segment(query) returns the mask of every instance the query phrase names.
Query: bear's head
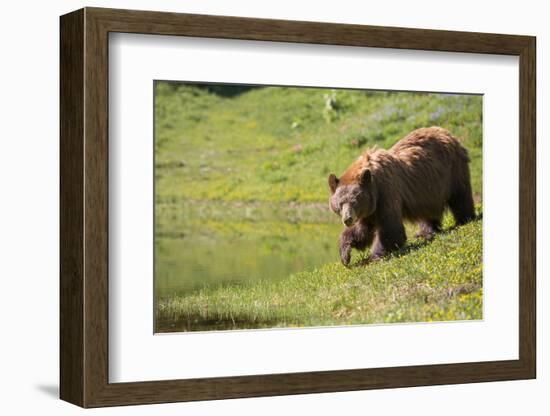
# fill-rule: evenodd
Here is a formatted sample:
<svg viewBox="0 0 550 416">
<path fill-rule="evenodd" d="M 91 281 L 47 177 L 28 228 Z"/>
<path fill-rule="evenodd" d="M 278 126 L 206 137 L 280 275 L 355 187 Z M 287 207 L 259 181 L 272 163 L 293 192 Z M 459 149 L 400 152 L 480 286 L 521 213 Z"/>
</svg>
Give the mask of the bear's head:
<svg viewBox="0 0 550 416">
<path fill-rule="evenodd" d="M 336 214 L 340 216 L 343 223 L 346 227 L 352 227 L 356 222 L 373 214 L 375 210 L 377 199 L 377 195 L 375 181 L 369 169 L 365 168 L 355 176 L 352 181 L 338 179 L 334 174 L 330 174 L 328 178 L 328 182 L 331 194 L 329 201 L 329 208 Z"/>
</svg>

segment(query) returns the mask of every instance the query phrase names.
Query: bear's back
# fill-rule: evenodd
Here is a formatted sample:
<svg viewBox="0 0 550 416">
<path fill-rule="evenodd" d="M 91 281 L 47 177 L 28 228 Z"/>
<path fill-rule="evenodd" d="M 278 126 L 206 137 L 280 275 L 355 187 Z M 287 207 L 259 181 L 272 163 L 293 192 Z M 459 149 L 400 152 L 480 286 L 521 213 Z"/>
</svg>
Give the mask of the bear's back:
<svg viewBox="0 0 550 416">
<path fill-rule="evenodd" d="M 468 157 L 465 150 L 458 139 L 452 136 L 449 131 L 441 127 L 435 126 L 416 129 L 400 140 L 390 149 L 391 153 L 400 159 L 412 162 L 432 157 L 440 161 L 448 159 L 450 163 L 456 158 Z"/>
<path fill-rule="evenodd" d="M 467 169 L 468 158 L 466 149 L 462 146 L 459 140 L 452 136 L 448 130 L 440 127 L 429 127 L 415 130 L 396 143 L 389 151 L 395 159 L 400 170 L 400 174 L 393 178 L 400 195 L 405 217 L 412 219 L 428 216 L 432 213 L 440 213 L 449 198 L 453 183 L 459 170 Z"/>
</svg>

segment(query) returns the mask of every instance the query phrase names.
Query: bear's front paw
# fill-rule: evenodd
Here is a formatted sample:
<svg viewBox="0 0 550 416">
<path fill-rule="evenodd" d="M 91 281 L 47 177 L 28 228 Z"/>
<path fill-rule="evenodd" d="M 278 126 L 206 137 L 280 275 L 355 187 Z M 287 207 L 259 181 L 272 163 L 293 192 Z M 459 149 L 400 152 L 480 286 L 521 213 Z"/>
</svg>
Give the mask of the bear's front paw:
<svg viewBox="0 0 550 416">
<path fill-rule="evenodd" d="M 415 237 L 419 239 L 423 239 L 428 241 L 433 239 L 435 236 L 435 232 L 432 232 L 420 231 L 415 234 Z"/>
<path fill-rule="evenodd" d="M 382 260 L 384 256 L 381 254 L 371 254 L 367 259 L 367 263 L 375 262 L 378 261 Z"/>
<path fill-rule="evenodd" d="M 386 254 L 386 251 L 379 245 L 378 245 L 373 248 L 370 256 L 369 257 L 369 262 L 373 262 L 378 261 L 383 259 Z"/>
<path fill-rule="evenodd" d="M 341 261 L 344 266 L 348 267 L 351 259 L 351 247 L 349 244 L 345 244 L 340 246 L 340 253 Z"/>
</svg>

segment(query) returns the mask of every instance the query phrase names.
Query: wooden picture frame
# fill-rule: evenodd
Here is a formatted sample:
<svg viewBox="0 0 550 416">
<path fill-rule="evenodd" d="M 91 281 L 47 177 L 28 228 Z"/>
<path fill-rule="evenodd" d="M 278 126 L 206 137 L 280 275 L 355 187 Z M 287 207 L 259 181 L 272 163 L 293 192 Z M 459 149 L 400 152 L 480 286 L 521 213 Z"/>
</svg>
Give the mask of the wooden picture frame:
<svg viewBox="0 0 550 416">
<path fill-rule="evenodd" d="M 91 8 L 86 8 L 62 16 L 60 22 L 61 37 L 60 63 L 61 67 L 60 120 L 61 145 L 60 286 L 60 395 L 62 399 L 83 407 L 93 407 L 328 392 L 536 378 L 535 267 L 536 237 L 535 62 L 536 42 L 534 37 L 524 36 L 428 30 L 246 18 Z M 519 322 L 519 360 L 514 360 L 297 373 L 122 383 L 110 383 L 108 377 L 108 105 L 108 35 L 114 32 L 337 45 L 510 55 L 519 56 L 520 183 Z"/>
</svg>

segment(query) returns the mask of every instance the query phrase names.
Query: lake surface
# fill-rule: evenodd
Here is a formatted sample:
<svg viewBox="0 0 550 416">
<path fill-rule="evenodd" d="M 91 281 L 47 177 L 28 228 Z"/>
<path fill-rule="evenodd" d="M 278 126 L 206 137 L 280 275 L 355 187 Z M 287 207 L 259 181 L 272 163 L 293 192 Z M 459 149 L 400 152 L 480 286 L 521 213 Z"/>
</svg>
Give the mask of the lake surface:
<svg viewBox="0 0 550 416">
<path fill-rule="evenodd" d="M 325 204 L 309 206 L 286 206 L 282 207 L 248 204 L 230 204 L 213 208 L 211 203 L 206 208 L 199 203 L 191 204 L 162 206 L 157 213 L 155 249 L 155 291 L 157 300 L 186 295 L 208 288 L 230 285 L 242 285 L 261 280 L 272 280 L 284 279 L 294 273 L 311 270 L 329 262 L 339 261 L 338 238 L 342 228 L 337 218 L 329 212 Z"/>
<path fill-rule="evenodd" d="M 337 239 L 340 226 L 328 226 L 324 224 L 303 226 L 292 224 L 257 223 L 253 225 L 263 228 L 264 233 L 247 235 L 239 232 L 233 234 L 215 235 L 192 232 L 182 236 L 156 237 L 155 273 L 157 298 L 185 295 L 206 287 L 229 285 L 238 285 L 258 280 L 272 280 L 285 278 L 294 273 L 313 269 L 328 262 L 338 261 L 338 250 Z"/>
</svg>

